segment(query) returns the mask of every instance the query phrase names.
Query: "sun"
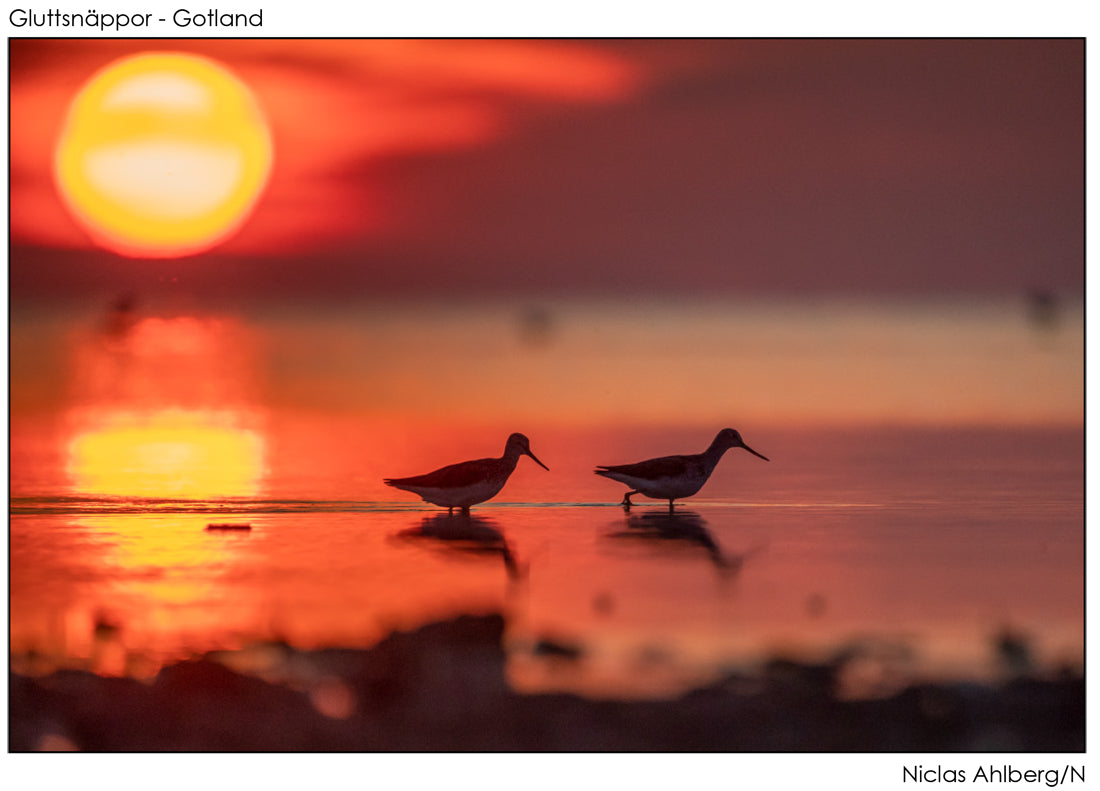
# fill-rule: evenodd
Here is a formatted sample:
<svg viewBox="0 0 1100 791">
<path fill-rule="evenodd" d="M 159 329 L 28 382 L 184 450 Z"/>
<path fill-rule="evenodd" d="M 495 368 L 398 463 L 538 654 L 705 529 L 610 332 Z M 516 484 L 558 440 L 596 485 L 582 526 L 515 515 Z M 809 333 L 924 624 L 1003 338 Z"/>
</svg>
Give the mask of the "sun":
<svg viewBox="0 0 1100 791">
<path fill-rule="evenodd" d="M 274 155 L 268 124 L 248 87 L 222 66 L 207 58 L 182 53 L 154 52 L 130 56 L 111 63 L 91 77 L 72 102 L 56 148 L 54 174 L 61 195 L 75 217 L 97 244 L 126 256 L 160 258 L 195 254 L 224 241 L 241 226 L 258 200 L 266 184 Z"/>
</svg>

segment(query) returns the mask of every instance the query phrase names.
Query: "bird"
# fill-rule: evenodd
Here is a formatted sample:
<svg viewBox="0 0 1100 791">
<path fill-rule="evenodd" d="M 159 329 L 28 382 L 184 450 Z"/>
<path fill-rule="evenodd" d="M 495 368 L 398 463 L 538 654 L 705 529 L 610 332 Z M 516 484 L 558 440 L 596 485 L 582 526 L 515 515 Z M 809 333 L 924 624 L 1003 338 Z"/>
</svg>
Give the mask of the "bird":
<svg viewBox="0 0 1100 791">
<path fill-rule="evenodd" d="M 451 513 L 456 507 L 467 513 L 470 507 L 490 499 L 499 493 L 514 470 L 521 455 L 527 455 L 545 469 L 550 470 L 531 452 L 529 439 L 523 433 L 512 433 L 507 439 L 503 455 L 499 458 L 487 458 L 455 463 L 426 474 L 401 478 L 387 478 L 382 480 L 386 485 L 415 493 L 426 502 L 447 508 Z"/>
<path fill-rule="evenodd" d="M 770 459 L 746 445 L 738 431 L 725 427 L 716 436 L 712 443 L 703 453 L 690 455 L 674 455 L 655 458 L 631 464 L 607 466 L 599 465 L 594 473 L 627 485 L 632 488 L 624 496 L 621 504 L 626 510 L 631 507 L 630 495 L 640 494 L 653 499 L 668 499 L 671 512 L 675 500 L 689 497 L 697 493 L 707 481 L 725 451 L 731 448 L 742 448 L 766 461 Z"/>
</svg>

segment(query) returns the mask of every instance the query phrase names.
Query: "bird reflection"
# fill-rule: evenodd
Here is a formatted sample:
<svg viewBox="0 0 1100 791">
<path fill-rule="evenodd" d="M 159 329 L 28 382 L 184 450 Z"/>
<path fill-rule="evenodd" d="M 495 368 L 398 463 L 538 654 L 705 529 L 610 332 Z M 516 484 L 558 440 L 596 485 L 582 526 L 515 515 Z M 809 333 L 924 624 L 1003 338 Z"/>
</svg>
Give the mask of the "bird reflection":
<svg viewBox="0 0 1100 791">
<path fill-rule="evenodd" d="M 738 572 L 745 556 L 730 556 L 725 554 L 707 527 L 707 521 L 696 512 L 688 511 L 669 512 L 648 512 L 637 514 L 628 514 L 625 521 L 627 529 L 607 534 L 613 539 L 633 539 L 657 542 L 673 542 L 682 545 L 695 545 L 703 548 L 718 569 L 729 572 Z"/>
<path fill-rule="evenodd" d="M 439 542 L 452 551 L 484 555 L 499 554 L 510 578 L 516 579 L 522 576 L 523 572 L 508 541 L 492 520 L 460 512 L 456 513 L 442 513 L 423 518 L 420 525 L 397 532 L 395 538 L 414 541 L 423 540 Z"/>
</svg>

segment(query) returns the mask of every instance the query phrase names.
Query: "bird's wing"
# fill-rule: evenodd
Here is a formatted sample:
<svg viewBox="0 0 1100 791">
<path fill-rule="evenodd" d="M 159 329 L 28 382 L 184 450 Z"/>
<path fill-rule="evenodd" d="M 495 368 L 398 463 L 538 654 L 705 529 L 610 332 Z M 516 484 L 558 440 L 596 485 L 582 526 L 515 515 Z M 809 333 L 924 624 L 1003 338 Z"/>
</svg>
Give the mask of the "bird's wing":
<svg viewBox="0 0 1100 791">
<path fill-rule="evenodd" d="M 391 486 L 401 487 L 406 486 L 414 486 L 440 488 L 458 488 L 472 485 L 481 481 L 491 473 L 493 467 L 488 463 L 496 460 L 488 459 L 482 459 L 449 465 L 423 475 L 392 479 L 384 479 L 384 483 Z"/>
<path fill-rule="evenodd" d="M 636 463 L 610 466 L 601 466 L 596 470 L 596 474 L 613 473 L 628 475 L 634 477 L 655 479 L 659 478 L 680 476 L 687 471 L 690 461 L 689 457 L 677 455 L 656 458 Z"/>
</svg>

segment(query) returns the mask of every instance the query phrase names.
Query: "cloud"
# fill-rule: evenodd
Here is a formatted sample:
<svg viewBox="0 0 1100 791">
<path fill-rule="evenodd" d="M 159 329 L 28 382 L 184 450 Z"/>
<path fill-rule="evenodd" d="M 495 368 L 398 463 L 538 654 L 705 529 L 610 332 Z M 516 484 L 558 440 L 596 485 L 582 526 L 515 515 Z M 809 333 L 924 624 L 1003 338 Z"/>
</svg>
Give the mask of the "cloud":
<svg viewBox="0 0 1100 791">
<path fill-rule="evenodd" d="M 640 86 L 640 70 L 622 57 L 579 43 L 510 41 L 320 40 L 176 40 L 167 45 L 156 41 L 17 41 L 12 41 L 11 108 L 12 238 L 17 242 L 69 248 L 90 246 L 90 242 L 68 217 L 51 183 L 53 150 L 70 101 L 84 81 L 115 58 L 141 51 L 169 49 L 206 55 L 228 66 L 254 91 L 271 125 L 277 157 L 268 190 L 251 221 L 225 250 L 242 254 L 332 245 L 386 222 L 381 198 L 373 193 L 363 165 L 394 156 L 462 149 L 498 140 L 532 114 L 557 112 L 572 105 L 616 101 L 631 95 Z"/>
<path fill-rule="evenodd" d="M 323 295 L 518 292 L 876 291 L 1012 290 L 1038 284 L 1050 289 L 1079 290 L 1083 269 L 1083 43 L 1076 40 L 727 40 L 496 41 L 176 41 L 171 44 L 223 61 L 256 91 L 274 127 L 277 161 L 268 192 L 254 216 L 232 240 L 185 265 L 195 288 L 299 296 L 309 288 Z M 88 75 L 139 42 L 12 42 L 12 218 L 15 241 L 86 248 L 48 183 L 50 140 L 65 103 Z M 135 267 L 99 259 L 78 274 L 62 249 L 23 250 L 12 272 L 12 288 L 39 292 L 138 277 Z"/>
</svg>

